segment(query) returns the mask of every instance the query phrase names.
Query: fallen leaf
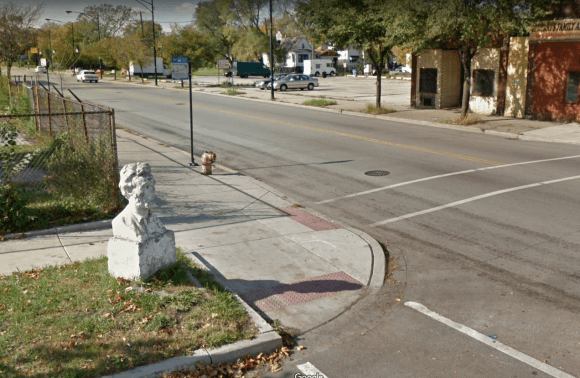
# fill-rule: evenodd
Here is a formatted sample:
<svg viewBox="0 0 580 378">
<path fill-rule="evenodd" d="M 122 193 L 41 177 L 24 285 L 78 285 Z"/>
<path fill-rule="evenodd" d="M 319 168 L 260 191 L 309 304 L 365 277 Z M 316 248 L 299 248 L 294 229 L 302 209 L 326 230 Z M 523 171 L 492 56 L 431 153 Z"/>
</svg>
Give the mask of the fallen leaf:
<svg viewBox="0 0 580 378">
<path fill-rule="evenodd" d="M 402 300 L 400 298 L 396 298 L 396 301 L 399 302 Z"/>
<path fill-rule="evenodd" d="M 28 289 L 27 289 L 23 291 L 22 294 L 27 294 L 28 293 Z"/>
<path fill-rule="evenodd" d="M 217 313 L 212 313 L 211 317 L 212 319 L 220 315 Z"/>
<path fill-rule="evenodd" d="M 297 346 L 296 349 L 297 351 L 301 351 L 301 350 L 305 349 L 305 347 L 301 345 Z"/>
</svg>

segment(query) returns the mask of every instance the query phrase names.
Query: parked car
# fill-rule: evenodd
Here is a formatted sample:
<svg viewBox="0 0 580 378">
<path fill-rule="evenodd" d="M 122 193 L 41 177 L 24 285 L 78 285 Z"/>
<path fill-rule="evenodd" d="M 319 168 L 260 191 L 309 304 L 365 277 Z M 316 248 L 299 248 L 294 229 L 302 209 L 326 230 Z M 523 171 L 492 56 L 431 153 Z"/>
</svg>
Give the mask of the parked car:
<svg viewBox="0 0 580 378">
<path fill-rule="evenodd" d="M 411 73 L 412 71 L 413 70 L 409 67 L 405 66 L 399 66 L 393 71 L 396 73 Z"/>
<path fill-rule="evenodd" d="M 271 82 L 270 78 L 265 78 L 267 79 L 262 79 L 255 82 L 254 85 L 254 86 L 263 90 L 267 88 L 269 88 L 269 83 Z M 274 76 L 274 80 L 276 81 L 288 75 L 286 74 L 275 74 Z"/>
<path fill-rule="evenodd" d="M 91 82 L 98 82 L 99 77 L 98 76 L 94 71 L 83 70 L 82 69 L 77 76 L 77 82 L 83 81 L 82 82 L 88 81 Z"/>
<path fill-rule="evenodd" d="M 318 79 L 311 77 L 307 75 L 295 74 L 291 74 L 279 80 L 274 81 L 273 85 L 275 90 L 285 91 L 288 89 L 299 89 L 304 90 L 306 87 L 308 90 L 312 90 L 319 85 Z M 267 87 L 270 88 L 270 85 Z"/>
<path fill-rule="evenodd" d="M 45 67 L 41 66 L 37 66 L 34 71 L 36 73 L 47 73 L 47 71 Z"/>
</svg>

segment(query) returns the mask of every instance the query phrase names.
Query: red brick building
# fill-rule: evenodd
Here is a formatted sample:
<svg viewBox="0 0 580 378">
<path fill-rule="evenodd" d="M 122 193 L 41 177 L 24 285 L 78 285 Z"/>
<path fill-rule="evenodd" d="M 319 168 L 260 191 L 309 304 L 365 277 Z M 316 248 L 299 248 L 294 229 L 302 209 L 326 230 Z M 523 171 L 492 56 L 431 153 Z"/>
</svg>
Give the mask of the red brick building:
<svg viewBox="0 0 580 378">
<path fill-rule="evenodd" d="M 545 27 L 531 32 L 529 36 L 512 37 L 506 38 L 503 44 L 481 49 L 472 61 L 472 83 L 470 97 L 470 110 L 476 113 L 502 115 L 522 118 L 525 117 L 566 122 L 580 121 L 580 18 L 566 18 L 547 23 Z M 433 49 L 424 51 L 413 57 L 412 74 L 411 105 L 417 107 L 447 108 L 460 106 L 463 75 L 460 62 L 459 50 L 451 49 Z M 573 17 L 580 17 L 575 12 Z"/>
<path fill-rule="evenodd" d="M 569 121 L 580 120 L 580 19 L 567 19 L 558 21 L 540 31 L 535 31 L 530 34 L 529 43 L 528 74 L 528 87 L 526 99 L 526 113 L 534 118 L 545 119 L 554 119 L 562 121 Z"/>
</svg>

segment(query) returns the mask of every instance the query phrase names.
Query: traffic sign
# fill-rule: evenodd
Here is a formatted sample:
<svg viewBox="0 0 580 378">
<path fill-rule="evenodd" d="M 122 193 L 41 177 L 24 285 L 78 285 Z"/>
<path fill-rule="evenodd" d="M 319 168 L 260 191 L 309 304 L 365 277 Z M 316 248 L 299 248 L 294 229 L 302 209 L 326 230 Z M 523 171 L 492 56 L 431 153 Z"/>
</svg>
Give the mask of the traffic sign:
<svg viewBox="0 0 580 378">
<path fill-rule="evenodd" d="M 230 65 L 229 62 L 230 61 L 226 59 L 222 59 L 217 61 L 217 68 L 220 69 L 229 69 Z"/>
<path fill-rule="evenodd" d="M 171 60 L 172 64 L 176 63 L 185 64 L 189 63 L 189 58 L 187 57 L 171 57 Z"/>
<path fill-rule="evenodd" d="M 188 80 L 189 74 L 189 57 L 171 57 L 172 65 L 172 80 Z"/>
</svg>

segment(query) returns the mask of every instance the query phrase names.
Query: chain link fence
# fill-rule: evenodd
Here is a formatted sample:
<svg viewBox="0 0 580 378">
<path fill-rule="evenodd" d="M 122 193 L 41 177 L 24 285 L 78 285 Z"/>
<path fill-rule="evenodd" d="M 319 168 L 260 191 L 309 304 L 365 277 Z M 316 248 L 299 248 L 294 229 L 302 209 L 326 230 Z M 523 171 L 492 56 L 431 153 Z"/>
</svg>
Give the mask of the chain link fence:
<svg viewBox="0 0 580 378">
<path fill-rule="evenodd" d="M 34 186 L 42 183 L 50 190 L 63 196 L 90 197 L 96 202 L 118 204 L 118 167 L 114 109 L 82 101 L 71 92 L 74 98 L 66 98 L 55 88 L 51 92 L 33 77 L 17 76 L 0 84 L 5 88 L 0 89 L 3 99 L 8 93 L 8 101 L 3 100 L 4 111 L 0 115 L 0 184 L 4 185 L 10 182 L 15 182 L 24 186 Z"/>
</svg>

